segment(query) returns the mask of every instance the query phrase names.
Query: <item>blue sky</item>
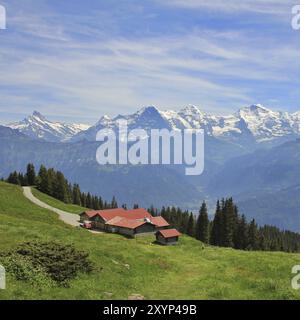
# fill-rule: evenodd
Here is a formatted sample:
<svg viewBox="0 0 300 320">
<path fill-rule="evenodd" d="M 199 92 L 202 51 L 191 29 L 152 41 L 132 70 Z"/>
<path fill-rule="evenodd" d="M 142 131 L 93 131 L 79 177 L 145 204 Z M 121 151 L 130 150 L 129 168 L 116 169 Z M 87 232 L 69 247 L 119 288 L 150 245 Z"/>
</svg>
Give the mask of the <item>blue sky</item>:
<svg viewBox="0 0 300 320">
<path fill-rule="evenodd" d="M 200 106 L 205 111 L 218 114 L 227 114 L 252 103 L 259 103 L 274 109 L 292 112 L 300 109 L 300 31 L 291 29 L 292 9 L 300 0 L 274 0 L 206 0 L 63 0 L 0 0 L 7 10 L 7 30 L 0 30 L 0 122 L 5 123 L 21 119 L 36 109 L 51 119 L 80 122 L 95 123 L 103 114 L 114 115 L 133 112 L 146 105 L 155 105 L 162 109 L 179 109 L 189 104 Z"/>
</svg>

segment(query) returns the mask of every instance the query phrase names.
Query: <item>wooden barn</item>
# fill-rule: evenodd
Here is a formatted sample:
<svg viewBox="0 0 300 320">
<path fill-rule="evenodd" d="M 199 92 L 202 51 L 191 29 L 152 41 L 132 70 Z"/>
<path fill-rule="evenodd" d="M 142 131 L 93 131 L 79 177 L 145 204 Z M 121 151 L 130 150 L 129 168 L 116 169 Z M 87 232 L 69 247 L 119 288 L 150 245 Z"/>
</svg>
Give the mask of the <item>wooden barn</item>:
<svg viewBox="0 0 300 320">
<path fill-rule="evenodd" d="M 178 243 L 179 237 L 182 234 L 175 229 L 163 229 L 165 230 L 161 230 L 157 231 L 156 235 L 156 239 L 158 243 L 165 245 L 175 245 Z"/>
</svg>

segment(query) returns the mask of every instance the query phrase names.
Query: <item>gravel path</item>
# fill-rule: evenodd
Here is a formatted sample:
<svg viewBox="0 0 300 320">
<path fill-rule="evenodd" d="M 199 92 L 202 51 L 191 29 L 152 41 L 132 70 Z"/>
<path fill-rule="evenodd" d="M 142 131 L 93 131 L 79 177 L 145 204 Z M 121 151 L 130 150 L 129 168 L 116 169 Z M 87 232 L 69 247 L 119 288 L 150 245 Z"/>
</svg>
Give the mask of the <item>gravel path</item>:
<svg viewBox="0 0 300 320">
<path fill-rule="evenodd" d="M 64 222 L 72 226 L 79 226 L 79 215 L 63 211 L 53 207 L 43 202 L 38 199 L 32 194 L 31 189 L 30 187 L 23 187 L 23 192 L 25 197 L 35 204 L 41 207 L 52 211 L 58 214 L 60 219 Z"/>
</svg>

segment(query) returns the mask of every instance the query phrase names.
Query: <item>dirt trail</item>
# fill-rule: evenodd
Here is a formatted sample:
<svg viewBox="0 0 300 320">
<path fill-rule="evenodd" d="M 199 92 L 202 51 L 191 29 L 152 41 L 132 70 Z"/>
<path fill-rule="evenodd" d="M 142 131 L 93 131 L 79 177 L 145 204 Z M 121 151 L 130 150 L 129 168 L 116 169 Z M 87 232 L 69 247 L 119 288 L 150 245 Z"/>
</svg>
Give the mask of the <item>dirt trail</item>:
<svg viewBox="0 0 300 320">
<path fill-rule="evenodd" d="M 58 214 L 60 219 L 64 222 L 74 227 L 79 226 L 79 215 L 63 211 L 53 207 L 43 202 L 38 199 L 32 194 L 31 189 L 30 187 L 23 187 L 23 192 L 25 197 L 35 204 L 41 207 L 52 211 Z"/>
</svg>

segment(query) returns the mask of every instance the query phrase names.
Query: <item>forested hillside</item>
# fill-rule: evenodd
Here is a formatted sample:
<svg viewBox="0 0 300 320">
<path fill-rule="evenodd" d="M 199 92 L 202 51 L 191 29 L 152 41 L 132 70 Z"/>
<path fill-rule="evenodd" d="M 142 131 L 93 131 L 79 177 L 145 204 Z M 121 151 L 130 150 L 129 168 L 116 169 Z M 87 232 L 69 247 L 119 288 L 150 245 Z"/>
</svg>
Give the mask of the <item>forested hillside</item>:
<svg viewBox="0 0 300 320">
<path fill-rule="evenodd" d="M 245 216 L 239 213 L 239 209 L 231 197 L 217 202 L 216 209 L 213 220 L 209 221 L 207 206 L 204 200 L 197 216 L 189 211 L 174 207 L 170 207 L 159 209 L 152 206 L 147 210 L 154 216 L 162 215 L 173 226 L 183 233 L 202 241 L 204 243 L 222 247 L 231 247 L 236 249 L 247 250 L 275 251 L 296 252 L 300 252 L 300 234 L 286 230 L 283 231 L 276 227 L 268 225 L 258 226 L 254 218 L 249 223 Z M 97 210 L 103 209 L 118 208 L 118 203 L 114 196 L 111 202 L 104 201 L 101 196 L 81 192 L 79 185 L 75 184 L 71 185 L 61 172 L 57 171 L 52 168 L 48 169 L 42 165 L 37 175 L 33 164 L 28 164 L 26 173 L 16 172 L 12 172 L 7 179 L 7 182 L 19 185 L 36 185 L 39 191 L 55 198 L 65 203 L 84 207 Z M 127 204 L 122 204 L 122 208 L 127 208 Z M 139 204 L 133 206 L 137 208 Z"/>
<path fill-rule="evenodd" d="M 271 252 L 244 251 L 206 246 L 191 237 L 183 236 L 176 247 L 165 247 L 153 244 L 153 239 L 143 238 L 132 240 L 116 234 L 92 234 L 85 230 L 73 228 L 60 221 L 54 213 L 37 207 L 25 198 L 20 187 L 0 182 L 0 253 L 14 252 L 26 242 L 44 243 L 55 242 L 63 246 L 72 245 L 76 251 L 87 253 L 89 261 L 93 264 L 93 270 L 88 273 L 79 271 L 75 278 L 70 279 L 67 287 L 58 285 L 42 277 L 38 277 L 20 280 L 8 268 L 7 277 L 7 290 L 0 290 L 0 299 L 127 299 L 134 294 L 138 294 L 147 299 L 299 299 L 300 292 L 292 289 L 290 284 L 292 267 L 299 263 L 299 254 Z M 39 250 L 45 247 L 38 245 Z M 170 280 L 173 284 L 170 291 Z"/>
</svg>

